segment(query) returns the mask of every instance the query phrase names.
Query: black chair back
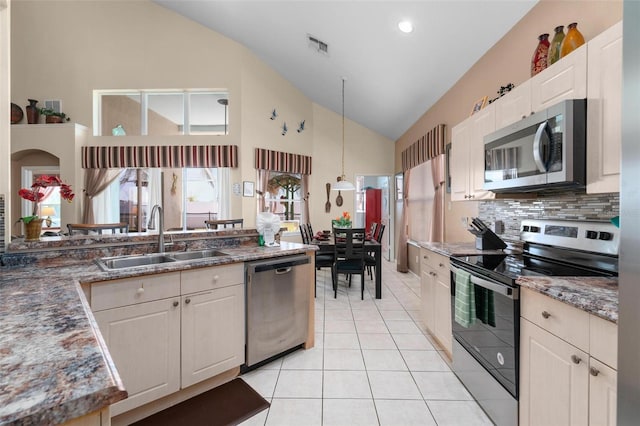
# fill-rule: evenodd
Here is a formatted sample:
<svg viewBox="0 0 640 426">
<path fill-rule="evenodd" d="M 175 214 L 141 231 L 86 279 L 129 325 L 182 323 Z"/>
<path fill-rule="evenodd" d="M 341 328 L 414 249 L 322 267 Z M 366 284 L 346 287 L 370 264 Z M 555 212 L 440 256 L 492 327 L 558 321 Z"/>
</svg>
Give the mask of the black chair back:
<svg viewBox="0 0 640 426">
<path fill-rule="evenodd" d="M 309 244 L 311 241 L 312 236 L 309 233 L 307 224 L 300 224 L 299 228 L 303 244 Z"/>
<path fill-rule="evenodd" d="M 337 260 L 353 260 L 364 259 L 365 248 L 364 250 L 365 236 L 366 232 L 364 228 L 333 228 L 333 230 L 335 241 L 335 256 Z"/>
<path fill-rule="evenodd" d="M 377 234 L 372 234 L 372 238 L 373 238 L 379 243 L 383 242 L 382 241 L 382 237 L 385 229 L 385 225 L 383 224 L 379 224 L 377 227 L 377 231 L 376 229 Z"/>
</svg>

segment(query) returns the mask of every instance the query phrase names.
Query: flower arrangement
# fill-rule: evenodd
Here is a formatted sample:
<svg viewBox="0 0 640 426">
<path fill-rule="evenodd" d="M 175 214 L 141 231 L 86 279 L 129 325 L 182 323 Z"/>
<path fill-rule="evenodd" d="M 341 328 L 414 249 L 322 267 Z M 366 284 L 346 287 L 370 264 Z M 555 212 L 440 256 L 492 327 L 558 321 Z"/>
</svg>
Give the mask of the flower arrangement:
<svg viewBox="0 0 640 426">
<path fill-rule="evenodd" d="M 338 216 L 335 220 L 331 220 L 334 227 L 343 228 L 349 228 L 352 226 L 351 217 L 348 211 L 343 211 L 342 216 Z"/>
<path fill-rule="evenodd" d="M 27 224 L 36 219 L 38 219 L 38 204 L 46 194 L 41 189 L 53 186 L 60 186 L 60 194 L 61 198 L 69 202 L 72 201 L 75 195 L 71 189 L 70 185 L 64 183 L 58 176 L 41 175 L 35 179 L 30 189 L 23 188 L 18 191 L 18 195 L 25 200 L 32 201 L 34 204 L 31 216 L 26 216 L 19 219 L 24 223 Z"/>
</svg>

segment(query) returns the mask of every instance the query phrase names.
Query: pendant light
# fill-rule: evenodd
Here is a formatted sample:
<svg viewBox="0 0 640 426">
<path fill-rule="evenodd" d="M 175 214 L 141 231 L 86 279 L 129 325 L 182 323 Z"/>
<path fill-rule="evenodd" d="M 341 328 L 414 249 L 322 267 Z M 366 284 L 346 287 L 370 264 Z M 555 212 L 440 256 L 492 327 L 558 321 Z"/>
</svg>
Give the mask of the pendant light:
<svg viewBox="0 0 640 426">
<path fill-rule="evenodd" d="M 227 115 L 228 99 L 224 98 L 216 100 L 218 103 L 224 106 L 225 111 L 224 126 L 224 134 L 227 135 Z"/>
<path fill-rule="evenodd" d="M 345 145 L 345 121 L 344 108 L 345 90 L 344 92 L 345 82 L 346 78 L 344 76 L 342 79 L 342 167 L 342 171 L 341 175 L 337 178 L 338 182 L 332 186 L 332 190 L 341 191 L 351 191 L 355 190 L 355 186 L 351 182 L 347 181 L 344 171 Z"/>
</svg>

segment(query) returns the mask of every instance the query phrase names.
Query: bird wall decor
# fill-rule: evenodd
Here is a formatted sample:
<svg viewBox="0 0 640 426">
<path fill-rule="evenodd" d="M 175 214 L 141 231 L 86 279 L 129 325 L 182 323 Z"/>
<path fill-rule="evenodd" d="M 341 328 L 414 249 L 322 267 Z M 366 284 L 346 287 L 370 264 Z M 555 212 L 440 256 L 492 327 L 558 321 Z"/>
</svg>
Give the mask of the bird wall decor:
<svg viewBox="0 0 640 426">
<path fill-rule="evenodd" d="M 299 124 L 299 126 L 297 130 L 298 133 L 300 133 L 305 130 L 305 120 L 302 120 Z"/>
<path fill-rule="evenodd" d="M 282 136 L 285 136 L 288 130 L 286 123 L 286 122 L 283 123 L 282 132 Z"/>
<path fill-rule="evenodd" d="M 274 108 L 271 114 L 270 120 L 275 120 L 276 116 L 277 118 L 278 116 L 276 109 Z"/>
</svg>

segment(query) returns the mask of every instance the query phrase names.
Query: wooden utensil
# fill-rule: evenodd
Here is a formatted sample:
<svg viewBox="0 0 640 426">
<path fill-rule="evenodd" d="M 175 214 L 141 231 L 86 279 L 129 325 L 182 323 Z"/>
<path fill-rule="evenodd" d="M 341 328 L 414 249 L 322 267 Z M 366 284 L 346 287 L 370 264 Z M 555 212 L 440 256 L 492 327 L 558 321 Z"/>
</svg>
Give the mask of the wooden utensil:
<svg viewBox="0 0 640 426">
<path fill-rule="evenodd" d="M 331 185 L 330 183 L 326 183 L 326 186 L 327 200 L 325 204 L 325 211 L 326 213 L 330 213 L 331 208 L 331 204 L 329 198 L 330 197 Z"/>
<path fill-rule="evenodd" d="M 343 197 L 341 195 L 341 191 L 339 191 L 336 200 L 336 205 L 340 207 L 342 206 L 343 202 Z"/>
</svg>

